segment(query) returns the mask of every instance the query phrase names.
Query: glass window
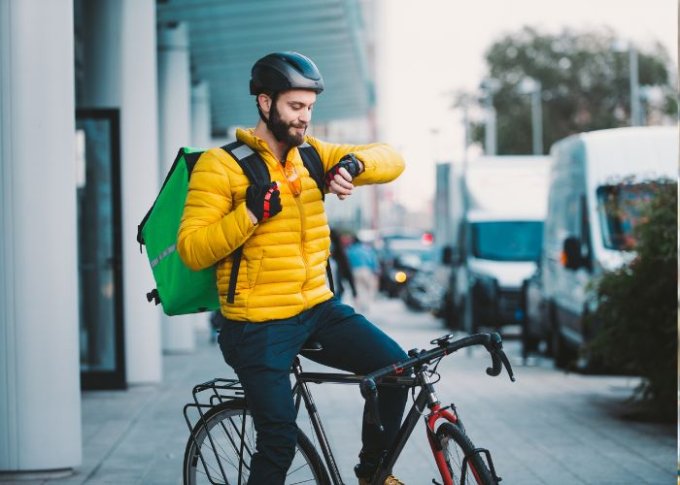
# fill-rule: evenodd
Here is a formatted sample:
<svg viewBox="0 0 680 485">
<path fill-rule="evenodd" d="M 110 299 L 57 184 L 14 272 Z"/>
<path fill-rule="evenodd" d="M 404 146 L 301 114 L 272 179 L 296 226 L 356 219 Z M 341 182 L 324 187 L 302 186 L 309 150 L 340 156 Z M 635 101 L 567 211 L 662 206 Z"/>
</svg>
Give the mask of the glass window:
<svg viewBox="0 0 680 485">
<path fill-rule="evenodd" d="M 433 246 L 423 243 L 422 238 L 412 239 L 401 238 L 399 239 L 391 239 L 388 244 L 387 249 L 388 256 L 394 259 L 397 264 L 415 268 L 418 268 L 425 263 L 430 263 L 434 262 L 435 254 Z"/>
<path fill-rule="evenodd" d="M 543 231 L 543 223 L 539 221 L 498 221 L 494 222 L 480 222 L 472 224 L 472 250 L 474 256 L 481 259 L 500 261 L 537 261 L 540 255 Z"/>
<path fill-rule="evenodd" d="M 631 250 L 635 247 L 636 241 L 634 234 L 634 229 L 642 221 L 644 209 L 653 195 L 654 188 L 652 183 L 641 183 L 639 184 L 623 184 L 602 186 L 597 189 L 597 197 L 598 203 L 597 207 L 598 215 L 602 229 L 603 244 L 605 248 L 619 250 Z"/>
<path fill-rule="evenodd" d="M 78 213 L 78 247 L 80 310 L 80 362 L 82 387 L 87 389 L 104 388 L 121 388 L 125 386 L 125 376 L 123 338 L 120 212 L 119 141 L 118 110 L 78 110 L 76 122 L 76 190 Z"/>
</svg>

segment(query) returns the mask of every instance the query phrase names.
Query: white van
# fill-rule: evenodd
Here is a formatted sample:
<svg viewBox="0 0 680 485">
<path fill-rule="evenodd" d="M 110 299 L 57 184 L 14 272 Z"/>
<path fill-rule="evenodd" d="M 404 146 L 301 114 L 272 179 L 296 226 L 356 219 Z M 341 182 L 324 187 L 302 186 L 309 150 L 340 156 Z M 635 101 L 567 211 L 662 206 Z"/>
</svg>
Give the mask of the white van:
<svg viewBox="0 0 680 485">
<path fill-rule="evenodd" d="M 524 317 L 520 299 L 522 283 L 535 271 L 540 254 L 546 206 L 549 157 L 528 155 L 484 157 L 471 161 L 462 178 L 466 201 L 460 224 L 450 284 L 447 293 L 445 320 L 448 326 L 473 332 L 489 327 L 497 328 L 521 323 Z"/>
<path fill-rule="evenodd" d="M 605 271 L 615 270 L 633 257 L 630 244 L 635 217 L 630 211 L 631 204 L 621 203 L 638 197 L 645 192 L 645 182 L 661 178 L 676 179 L 678 167 L 678 127 L 631 127 L 591 132 L 571 136 L 556 143 L 551 148 L 552 164 L 540 273 L 545 313 L 542 323 L 558 367 L 564 367 L 576 353 L 598 330 L 584 327 L 583 316 L 594 309 L 593 293 L 589 285 L 593 278 Z"/>
</svg>

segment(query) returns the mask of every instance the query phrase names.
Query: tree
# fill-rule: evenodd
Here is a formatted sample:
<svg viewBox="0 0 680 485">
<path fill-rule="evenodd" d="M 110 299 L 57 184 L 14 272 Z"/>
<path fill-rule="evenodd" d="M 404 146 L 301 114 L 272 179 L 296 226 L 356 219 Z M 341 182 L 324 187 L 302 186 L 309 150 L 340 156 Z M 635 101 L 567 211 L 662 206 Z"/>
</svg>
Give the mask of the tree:
<svg viewBox="0 0 680 485">
<path fill-rule="evenodd" d="M 653 405 L 651 409 L 655 416 L 674 420 L 677 409 L 677 343 L 678 304 L 677 283 L 678 274 L 677 251 L 677 182 L 663 181 L 648 184 L 645 190 L 650 196 L 640 224 L 635 227 L 634 248 L 636 255 L 632 261 L 616 271 L 605 273 L 595 285 L 597 306 L 596 310 L 588 316 L 585 323 L 599 329 L 590 345 L 591 354 L 609 367 L 644 377 L 638 391 L 643 400 Z"/>
<path fill-rule="evenodd" d="M 533 78 L 542 84 L 543 150 L 548 151 L 553 142 L 575 133 L 630 125 L 630 75 L 628 50 L 617 48 L 621 43 L 611 30 L 584 32 L 576 32 L 568 29 L 557 35 L 543 34 L 531 27 L 526 27 L 516 33 L 505 35 L 491 45 L 486 54 L 489 78 L 499 80 L 498 88 L 492 98 L 497 114 L 497 134 L 498 154 L 524 154 L 532 152 L 531 109 L 529 95 L 521 93 L 519 88 L 524 79 Z M 661 112 L 674 118 L 677 116 L 677 103 L 669 69 L 670 59 L 662 44 L 656 44 L 650 52 L 639 52 L 638 57 L 640 86 L 655 86 L 663 97 Z M 482 142 L 484 138 L 484 124 L 473 125 L 472 140 Z M 481 91 L 479 100 L 481 105 L 485 95 Z M 646 102 L 646 109 L 651 110 L 651 104 Z"/>
</svg>

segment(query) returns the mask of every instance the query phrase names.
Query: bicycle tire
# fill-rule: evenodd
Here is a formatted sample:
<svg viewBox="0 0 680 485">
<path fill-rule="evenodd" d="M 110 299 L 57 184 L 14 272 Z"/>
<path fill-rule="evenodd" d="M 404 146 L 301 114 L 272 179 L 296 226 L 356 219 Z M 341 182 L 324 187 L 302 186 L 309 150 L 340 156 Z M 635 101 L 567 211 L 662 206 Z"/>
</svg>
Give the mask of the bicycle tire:
<svg viewBox="0 0 680 485">
<path fill-rule="evenodd" d="M 249 474 L 250 459 L 255 449 L 255 431 L 250 413 L 243 399 L 236 399 L 215 406 L 204 414 L 204 422 L 200 421 L 194 426 L 186 446 L 183 467 L 183 484 L 188 485 L 198 485 L 204 483 L 239 485 L 246 485 Z M 322 460 L 309 438 L 299 429 L 296 452 L 285 483 L 309 483 L 323 485 L 330 485 L 330 481 Z M 244 430 L 245 441 L 239 437 Z M 244 461 L 239 460 L 239 456 L 244 456 Z"/>
<path fill-rule="evenodd" d="M 441 424 L 437 429 L 436 434 L 437 440 L 441 447 L 451 475 L 454 484 L 460 484 L 462 480 L 462 469 L 464 457 L 468 456 L 465 478 L 465 485 L 497 485 L 498 483 L 489 469 L 482 456 L 478 453 L 474 453 L 475 447 L 466 434 L 462 427 L 457 424 L 447 422 Z"/>
</svg>

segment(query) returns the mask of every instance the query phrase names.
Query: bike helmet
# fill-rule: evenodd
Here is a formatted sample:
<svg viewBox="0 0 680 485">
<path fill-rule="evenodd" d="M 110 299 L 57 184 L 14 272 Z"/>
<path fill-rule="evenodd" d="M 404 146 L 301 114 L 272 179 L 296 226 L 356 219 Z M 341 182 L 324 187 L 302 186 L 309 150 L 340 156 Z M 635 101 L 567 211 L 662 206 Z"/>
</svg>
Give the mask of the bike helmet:
<svg viewBox="0 0 680 485">
<path fill-rule="evenodd" d="M 324 90 L 324 83 L 320 72 L 312 60 L 305 56 L 296 52 L 287 51 L 272 53 L 258 60 L 254 65 L 251 72 L 250 93 L 256 95 L 263 93 L 275 94 L 281 91 L 292 89 L 306 89 L 314 91 L 318 94 Z"/>
</svg>

